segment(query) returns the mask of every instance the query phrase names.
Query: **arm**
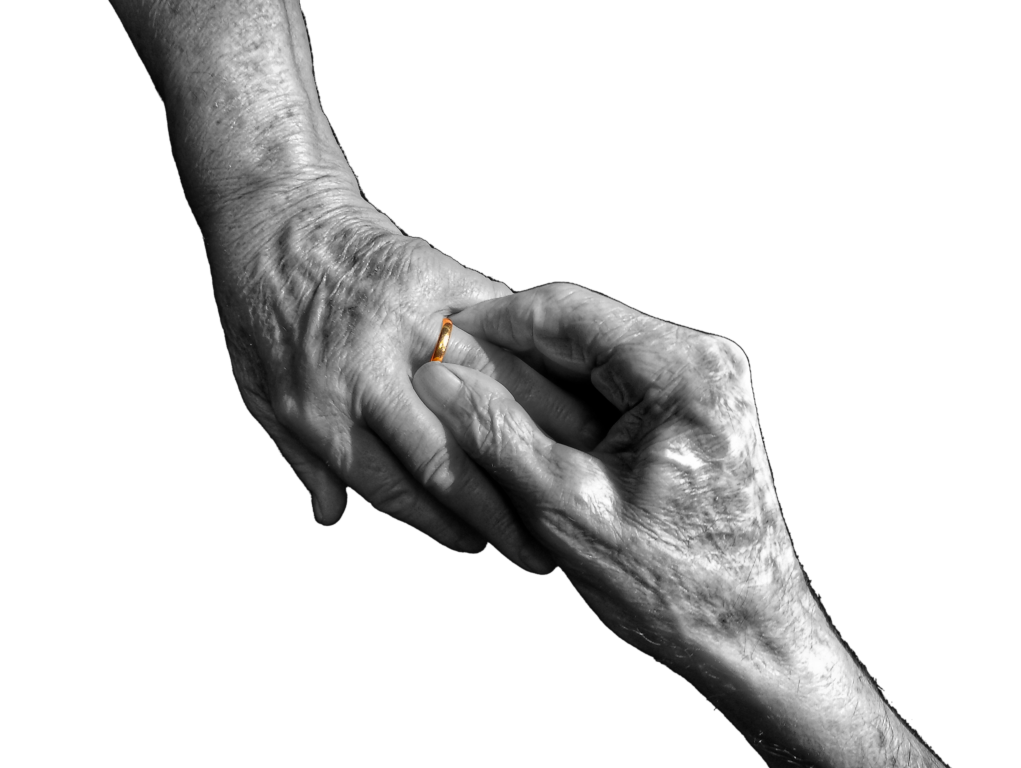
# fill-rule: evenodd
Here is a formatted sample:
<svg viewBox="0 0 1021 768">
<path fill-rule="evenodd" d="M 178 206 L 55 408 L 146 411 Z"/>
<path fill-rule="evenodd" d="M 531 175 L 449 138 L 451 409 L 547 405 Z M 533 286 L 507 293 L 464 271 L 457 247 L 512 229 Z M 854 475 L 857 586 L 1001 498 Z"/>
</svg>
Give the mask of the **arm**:
<svg viewBox="0 0 1021 768">
<path fill-rule="evenodd" d="M 203 232 L 212 227 L 217 214 L 242 196 L 294 176 L 325 177 L 346 193 L 346 202 L 361 200 L 359 187 L 320 105 L 312 68 L 311 50 L 298 0 L 227 0 L 219 3 L 206 0 L 111 0 L 165 105 L 172 146 L 184 188 Z"/>
<path fill-rule="evenodd" d="M 364 198 L 319 103 L 306 30 L 297 0 L 113 0 L 113 4 L 163 99 L 173 150 L 185 191 L 205 239 L 216 298 L 235 375 L 245 404 L 274 440 L 310 492 L 317 520 L 334 523 L 343 512 L 348 484 L 382 510 L 456 549 L 478 552 L 488 540 L 520 566 L 543 573 L 552 567 L 547 554 L 521 525 L 493 485 L 447 437 L 441 424 L 423 405 L 411 386 L 412 367 L 428 359 L 443 316 L 484 299 L 508 294 L 507 287 L 458 264 L 423 241 L 406 235 Z M 536 400 L 540 422 L 547 403 L 556 402 L 583 423 L 588 417 L 583 408 L 553 390 L 508 354 L 461 335 L 452 339 L 451 360 L 489 370 L 518 392 L 554 393 Z"/>
<path fill-rule="evenodd" d="M 688 676 L 690 681 L 733 723 L 769 765 L 868 766 L 941 766 L 939 759 L 884 699 L 876 684 L 836 632 L 799 568 L 796 590 L 810 596 L 790 618 L 790 626 L 776 625 L 773 632 L 760 635 L 758 626 L 744 626 L 719 638 L 711 638 L 704 649 L 703 668 Z M 684 675 L 691 666 L 671 664 L 675 670 Z"/>
<path fill-rule="evenodd" d="M 476 372 L 456 365 L 428 364 L 416 373 L 416 389 L 480 466 L 487 468 L 593 610 L 618 635 L 683 676 L 717 707 L 770 765 L 857 766 L 939 766 L 940 761 L 894 711 L 833 628 L 798 562 L 776 497 L 755 410 L 748 365 L 741 350 L 729 341 L 665 323 L 578 287 L 560 285 L 541 288 L 475 306 L 452 318 L 461 328 L 528 357 L 549 373 L 588 387 L 617 410 L 617 421 L 593 451 L 576 450 L 546 436 L 500 384 Z"/>
</svg>

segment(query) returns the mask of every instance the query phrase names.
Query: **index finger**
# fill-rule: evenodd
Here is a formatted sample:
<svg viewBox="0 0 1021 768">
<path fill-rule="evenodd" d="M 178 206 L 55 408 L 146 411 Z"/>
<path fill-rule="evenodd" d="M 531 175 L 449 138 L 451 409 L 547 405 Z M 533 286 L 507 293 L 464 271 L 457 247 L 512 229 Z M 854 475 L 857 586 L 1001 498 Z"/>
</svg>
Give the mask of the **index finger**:
<svg viewBox="0 0 1021 768">
<path fill-rule="evenodd" d="M 472 334 L 486 339 L 518 354 L 538 353 L 546 360 L 577 374 L 587 374 L 602 363 L 626 338 L 634 336 L 638 326 L 651 318 L 611 298 L 577 285 L 566 283 L 553 283 L 474 305 L 451 317 L 456 325 Z"/>
</svg>

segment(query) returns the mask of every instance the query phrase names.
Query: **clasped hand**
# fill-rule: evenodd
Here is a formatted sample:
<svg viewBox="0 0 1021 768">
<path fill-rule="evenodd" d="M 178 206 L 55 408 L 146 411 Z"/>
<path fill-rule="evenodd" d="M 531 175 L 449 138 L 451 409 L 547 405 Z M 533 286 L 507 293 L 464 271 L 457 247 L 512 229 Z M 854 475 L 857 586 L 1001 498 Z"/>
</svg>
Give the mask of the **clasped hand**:
<svg viewBox="0 0 1021 768">
<path fill-rule="evenodd" d="M 522 568 L 545 573 L 558 563 L 601 618 L 624 638 L 672 665 L 686 666 L 695 647 L 720 647 L 719 638 L 756 637 L 764 643 L 802 600 L 801 573 L 779 511 L 759 430 L 744 355 L 736 345 L 724 339 L 659 321 L 574 285 L 551 285 L 511 296 L 507 287 L 462 266 L 419 239 L 407 237 L 375 208 L 326 181 L 305 181 L 248 195 L 231 209 L 229 218 L 252 225 L 207 236 L 218 304 L 237 381 L 246 405 L 269 433 L 311 493 L 317 519 L 328 524 L 341 516 L 348 484 L 381 509 L 456 549 L 478 551 L 488 540 Z M 423 365 L 446 314 L 456 323 L 445 363 Z M 604 413 L 614 415 L 607 433 Z"/>
<path fill-rule="evenodd" d="M 283 181 L 230 201 L 228 210 L 205 230 L 216 296 L 236 380 L 247 407 L 269 434 L 309 490 L 317 520 L 329 525 L 342 515 L 349 485 L 375 506 L 452 548 L 476 552 L 491 542 L 512 561 L 529 570 L 544 573 L 554 568 L 547 552 L 533 538 L 492 483 L 446 435 L 440 422 L 421 402 L 410 384 L 414 369 L 427 359 L 443 317 L 479 301 L 510 294 L 506 286 L 464 267 L 421 240 L 405 236 L 390 220 L 358 196 L 326 178 Z M 451 361 L 487 372 L 527 404 L 539 423 L 568 443 L 583 442 L 592 419 L 586 407 L 553 385 L 512 354 L 456 330 L 447 356 Z"/>
<path fill-rule="evenodd" d="M 479 339 L 516 353 L 567 389 L 607 400 L 618 417 L 603 439 L 589 451 L 563 444 L 541 428 L 507 388 L 481 372 L 457 364 L 429 363 L 416 371 L 414 388 L 477 466 L 482 467 L 604 623 L 625 640 L 677 670 L 711 697 L 722 677 L 737 680 L 747 659 L 785 656 L 797 627 L 812 626 L 817 607 L 798 563 L 777 500 L 755 410 L 747 361 L 741 349 L 731 341 L 650 318 L 617 302 L 574 285 L 551 285 L 470 306 L 452 318 L 456 326 Z"/>
</svg>

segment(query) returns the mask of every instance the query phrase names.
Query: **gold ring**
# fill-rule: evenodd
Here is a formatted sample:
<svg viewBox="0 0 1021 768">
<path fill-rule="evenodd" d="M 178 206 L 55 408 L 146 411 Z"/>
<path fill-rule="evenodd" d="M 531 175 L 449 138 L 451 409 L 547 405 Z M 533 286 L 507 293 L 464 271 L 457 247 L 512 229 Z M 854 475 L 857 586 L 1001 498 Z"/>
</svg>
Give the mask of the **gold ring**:
<svg viewBox="0 0 1021 768">
<path fill-rule="evenodd" d="M 443 318 L 442 325 L 438 340 L 434 348 L 430 362 L 442 362 L 446 351 L 451 333 L 453 329 L 453 325 L 449 318 Z"/>
</svg>

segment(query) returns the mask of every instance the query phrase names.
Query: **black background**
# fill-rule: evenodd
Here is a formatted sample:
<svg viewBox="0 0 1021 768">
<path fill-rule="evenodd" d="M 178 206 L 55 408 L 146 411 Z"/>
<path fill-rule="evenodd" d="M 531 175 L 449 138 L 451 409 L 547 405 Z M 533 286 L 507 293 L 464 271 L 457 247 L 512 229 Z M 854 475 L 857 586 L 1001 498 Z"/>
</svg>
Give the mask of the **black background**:
<svg viewBox="0 0 1021 768">
<path fill-rule="evenodd" d="M 941 75 L 880 39 L 838 44 L 827 32 L 796 47 L 731 40 L 725 32 L 663 34 L 661 21 L 467 19 L 446 35 L 395 33 L 386 19 L 340 21 L 321 4 L 304 4 L 321 101 L 364 194 L 403 230 L 518 291 L 555 280 L 579 283 L 668 321 L 732 338 L 747 352 L 771 468 L 796 552 L 833 623 L 897 710 L 949 764 L 966 764 L 963 734 L 980 715 L 970 701 L 967 665 L 946 663 L 978 646 L 959 629 L 972 589 L 955 552 L 969 500 L 956 454 L 976 450 L 955 426 L 967 386 L 945 384 L 968 353 L 948 312 L 955 286 L 932 278 L 932 260 L 956 235 L 941 203 L 953 159 L 932 160 L 943 141 L 931 92 Z M 493 554 L 455 555 L 352 498 L 340 524 L 326 529 L 313 522 L 308 494 L 241 402 L 216 314 L 202 242 L 180 190 L 158 98 L 112 10 L 104 5 L 89 32 L 87 103 L 75 116 L 79 149 L 68 153 L 69 191 L 89 229 L 68 248 L 67 286 L 79 299 L 67 313 L 67 333 L 80 339 L 84 423 L 80 440 L 82 563 L 65 589 L 116 688 L 183 732 L 259 735 L 300 710 L 310 732 L 336 737 L 338 754 L 367 749 L 384 755 L 555 758 L 583 761 L 698 756 L 697 764 L 758 764 L 736 731 L 689 687 L 603 630 L 560 574 L 542 578 L 523 573 Z"/>
</svg>

